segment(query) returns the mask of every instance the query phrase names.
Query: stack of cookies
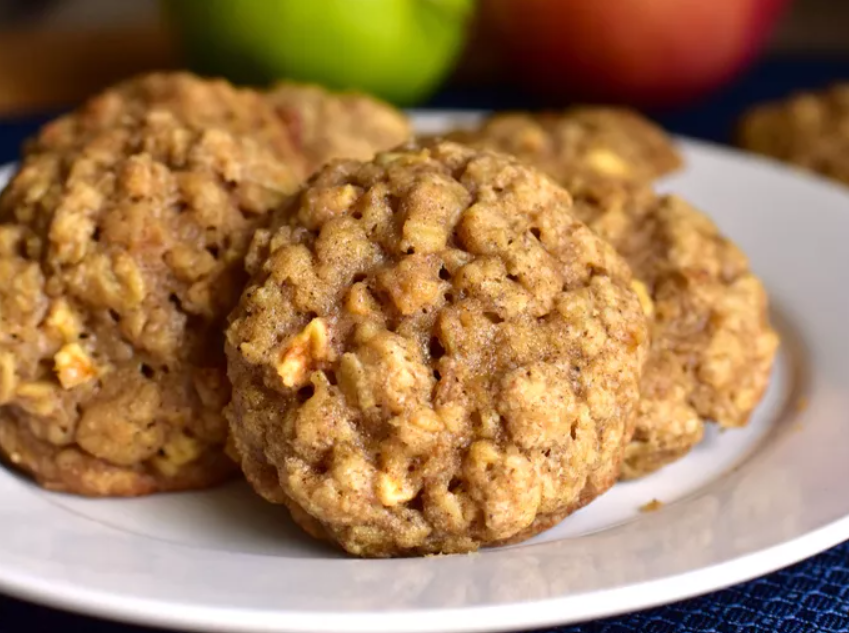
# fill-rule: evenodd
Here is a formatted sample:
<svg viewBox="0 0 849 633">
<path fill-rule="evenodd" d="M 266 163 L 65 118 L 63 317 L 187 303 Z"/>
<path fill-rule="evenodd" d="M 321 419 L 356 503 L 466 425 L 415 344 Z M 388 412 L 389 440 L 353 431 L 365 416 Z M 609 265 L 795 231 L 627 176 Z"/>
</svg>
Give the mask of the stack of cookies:
<svg viewBox="0 0 849 633">
<path fill-rule="evenodd" d="M 0 456 L 48 490 L 112 498 L 204 488 L 241 476 L 268 502 L 285 505 L 303 530 L 359 556 L 380 557 L 464 552 L 524 540 L 560 522 L 624 478 L 640 477 L 687 455 L 710 421 L 727 428 L 744 426 L 766 389 L 778 339 L 768 320 L 767 295 L 741 252 L 701 213 L 679 198 L 655 194 L 651 182 L 682 163 L 668 136 L 638 115 L 614 108 L 582 107 L 548 115 L 497 114 L 475 129 L 417 140 L 405 115 L 362 94 L 335 94 L 313 86 L 284 84 L 262 93 L 180 73 L 147 75 L 116 86 L 47 126 L 27 144 L 19 169 L 0 198 Z"/>
</svg>

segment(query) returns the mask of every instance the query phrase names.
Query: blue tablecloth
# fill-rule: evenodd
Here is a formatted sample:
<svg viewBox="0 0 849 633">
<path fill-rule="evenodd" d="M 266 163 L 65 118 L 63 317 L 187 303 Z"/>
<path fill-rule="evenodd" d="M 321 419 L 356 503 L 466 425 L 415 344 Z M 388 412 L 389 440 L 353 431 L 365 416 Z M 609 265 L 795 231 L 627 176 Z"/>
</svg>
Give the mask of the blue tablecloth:
<svg viewBox="0 0 849 633">
<path fill-rule="evenodd" d="M 557 633 L 669 633 L 682 631 L 728 633 L 800 633 L 849 631 L 849 542 L 804 562 L 761 579 L 689 601 L 616 618 L 556 629 Z M 738 115 L 749 106 L 762 100 L 780 97 L 796 90 L 821 87 L 841 78 L 849 79 L 849 60 L 795 59 L 772 59 L 760 64 L 732 86 L 696 107 L 678 111 L 652 114 L 674 132 L 717 142 L 728 142 Z M 127 633 L 149 631 L 63 613 L 0 596 L 0 633 Z M 536 108 L 542 105 L 528 95 L 503 89 L 475 90 L 452 88 L 434 97 L 430 107 L 503 109 L 508 108 Z M 20 142 L 34 131 L 49 115 L 42 115 L 19 120 L 0 122 L 0 163 L 16 158 Z"/>
</svg>

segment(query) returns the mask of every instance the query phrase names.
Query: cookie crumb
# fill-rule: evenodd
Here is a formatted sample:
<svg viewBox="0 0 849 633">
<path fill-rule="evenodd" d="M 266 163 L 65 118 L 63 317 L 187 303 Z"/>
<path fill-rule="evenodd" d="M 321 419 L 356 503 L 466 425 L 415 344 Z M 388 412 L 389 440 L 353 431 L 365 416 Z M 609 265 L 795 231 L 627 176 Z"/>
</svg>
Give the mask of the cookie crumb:
<svg viewBox="0 0 849 633">
<path fill-rule="evenodd" d="M 640 512 L 653 512 L 658 510 L 665 504 L 657 499 L 653 499 L 647 503 L 640 506 Z"/>
</svg>

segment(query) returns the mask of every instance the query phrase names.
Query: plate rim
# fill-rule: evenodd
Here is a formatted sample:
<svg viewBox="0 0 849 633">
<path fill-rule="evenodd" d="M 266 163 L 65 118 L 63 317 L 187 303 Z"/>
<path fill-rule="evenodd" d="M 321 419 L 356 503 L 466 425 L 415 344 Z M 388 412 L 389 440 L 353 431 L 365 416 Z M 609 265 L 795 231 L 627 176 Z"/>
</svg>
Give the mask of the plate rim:
<svg viewBox="0 0 849 633">
<path fill-rule="evenodd" d="M 228 607 L 186 606 L 81 589 L 75 599 L 73 588 L 37 590 L 37 580 L 28 587 L 8 581 L 0 573 L 0 590 L 12 597 L 69 612 L 147 627 L 165 627 L 178 630 L 216 633 L 387 633 L 497 633 L 567 625 L 609 618 L 673 603 L 707 594 L 775 572 L 822 552 L 843 542 L 849 534 L 849 516 L 845 516 L 827 525 L 796 538 L 729 561 L 653 581 L 596 591 L 583 595 L 581 609 L 574 610 L 574 597 L 569 595 L 524 603 L 394 612 L 354 612 L 328 613 L 234 609 Z M 566 606 L 573 608 L 565 621 L 563 611 Z"/>
</svg>

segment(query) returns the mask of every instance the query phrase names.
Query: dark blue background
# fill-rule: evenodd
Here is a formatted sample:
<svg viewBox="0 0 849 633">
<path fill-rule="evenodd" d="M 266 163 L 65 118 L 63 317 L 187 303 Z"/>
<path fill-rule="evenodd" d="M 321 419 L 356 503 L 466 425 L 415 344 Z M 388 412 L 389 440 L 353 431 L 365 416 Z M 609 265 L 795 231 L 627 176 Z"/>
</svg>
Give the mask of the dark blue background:
<svg viewBox="0 0 849 633">
<path fill-rule="evenodd" d="M 558 633 L 662 633 L 683 631 L 721 633 L 800 633 L 849 631 L 849 542 L 802 563 L 764 578 L 699 598 L 656 609 L 617 618 L 557 629 Z M 677 111 L 651 114 L 673 132 L 717 142 L 729 142 L 738 116 L 748 107 L 763 100 L 778 98 L 797 90 L 823 87 L 834 81 L 849 77 L 849 60 L 796 59 L 773 59 L 763 62 L 727 89 L 695 107 Z M 0 596 L 0 633 L 141 633 L 147 630 L 70 615 Z M 511 89 L 470 90 L 451 88 L 434 98 L 429 106 L 442 108 L 533 109 L 541 105 L 530 96 Z M 0 163 L 15 159 L 21 142 L 54 112 L 42 116 L 0 122 Z"/>
</svg>

